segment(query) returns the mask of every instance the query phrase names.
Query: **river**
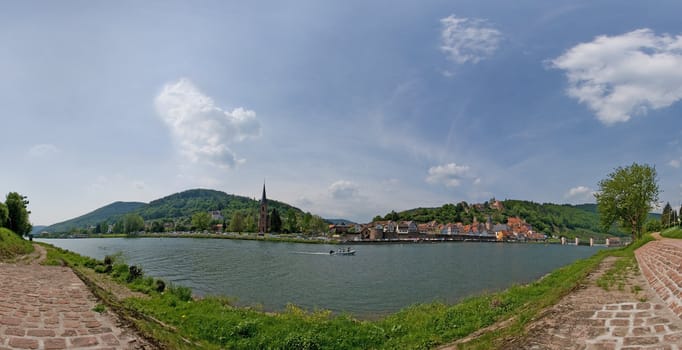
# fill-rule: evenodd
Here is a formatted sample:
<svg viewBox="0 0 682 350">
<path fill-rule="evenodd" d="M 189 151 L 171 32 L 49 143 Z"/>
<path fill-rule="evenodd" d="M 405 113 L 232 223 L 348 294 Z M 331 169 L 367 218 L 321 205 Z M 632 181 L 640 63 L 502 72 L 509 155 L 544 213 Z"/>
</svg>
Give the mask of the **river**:
<svg viewBox="0 0 682 350">
<path fill-rule="evenodd" d="M 104 238 L 100 239 L 45 239 L 41 241 L 98 259 L 121 251 L 127 263 L 141 266 L 146 274 L 177 284 L 191 287 L 196 295 L 220 295 L 232 297 L 239 305 L 260 305 L 267 311 L 282 310 L 289 302 L 309 310 L 326 309 L 341 313 L 349 313 L 362 318 L 375 318 L 416 303 L 439 301 L 453 303 L 465 297 L 487 291 L 497 291 L 515 284 L 530 282 L 557 268 L 596 253 L 599 248 L 537 244 L 511 244 L 463 242 L 419 244 L 354 245 L 356 256 L 331 256 L 327 253 L 339 246 L 217 239 L 168 238 Z"/>
</svg>

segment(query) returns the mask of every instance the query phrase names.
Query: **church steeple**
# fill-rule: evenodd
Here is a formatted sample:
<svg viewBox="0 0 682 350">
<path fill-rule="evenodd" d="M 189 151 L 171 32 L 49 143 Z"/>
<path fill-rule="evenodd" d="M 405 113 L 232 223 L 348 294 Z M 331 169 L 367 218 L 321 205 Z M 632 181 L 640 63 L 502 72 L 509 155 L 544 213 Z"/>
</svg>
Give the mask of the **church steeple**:
<svg viewBox="0 0 682 350">
<path fill-rule="evenodd" d="M 267 232 L 269 228 L 268 215 L 267 201 L 265 183 L 264 181 L 263 188 L 262 197 L 260 203 L 260 209 L 258 225 L 258 230 L 259 234 L 263 234 Z"/>
</svg>

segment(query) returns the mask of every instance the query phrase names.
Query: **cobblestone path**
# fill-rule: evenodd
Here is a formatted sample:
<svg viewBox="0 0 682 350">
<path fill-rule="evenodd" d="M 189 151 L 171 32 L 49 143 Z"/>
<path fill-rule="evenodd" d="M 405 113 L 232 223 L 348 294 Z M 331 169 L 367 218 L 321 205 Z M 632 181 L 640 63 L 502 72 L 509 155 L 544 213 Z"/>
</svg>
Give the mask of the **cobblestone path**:
<svg viewBox="0 0 682 350">
<path fill-rule="evenodd" d="M 675 239 L 659 238 L 659 240 L 650 243 L 640 249 L 636 253 L 637 259 L 644 275 L 652 287 L 666 304 L 678 317 L 682 318 L 682 240 Z"/>
<path fill-rule="evenodd" d="M 39 266 L 35 262 L 28 265 L 0 264 L 0 350 L 15 349 L 146 349 L 151 347 L 141 338 L 117 323 L 116 317 L 108 312 L 100 313 L 93 311 L 97 303 L 96 299 L 80 279 L 67 267 Z M 42 250 L 44 255 L 43 247 L 36 246 L 38 250 Z"/>
<path fill-rule="evenodd" d="M 627 350 L 646 349 L 659 349 L 682 350 L 682 320 L 675 314 L 649 285 L 641 273 L 629 277 L 622 289 L 614 287 L 607 291 L 595 284 L 597 280 L 614 262 L 616 258 L 611 257 L 604 260 L 598 269 L 589 276 L 582 286 L 562 299 L 558 304 L 552 307 L 539 319 L 529 325 L 527 336 L 504 345 L 504 349 L 619 349 Z M 651 250 L 638 250 L 638 256 L 648 256 Z"/>
</svg>

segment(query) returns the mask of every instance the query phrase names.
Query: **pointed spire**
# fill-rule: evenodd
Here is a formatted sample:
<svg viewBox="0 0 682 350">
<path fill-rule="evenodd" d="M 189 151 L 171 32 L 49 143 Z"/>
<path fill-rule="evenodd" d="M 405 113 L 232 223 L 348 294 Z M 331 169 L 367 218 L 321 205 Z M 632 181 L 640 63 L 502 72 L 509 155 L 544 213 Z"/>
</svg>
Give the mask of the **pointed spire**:
<svg viewBox="0 0 682 350">
<path fill-rule="evenodd" d="M 263 202 L 263 204 L 266 200 L 266 194 L 265 181 L 264 179 L 263 190 L 261 202 Z"/>
</svg>

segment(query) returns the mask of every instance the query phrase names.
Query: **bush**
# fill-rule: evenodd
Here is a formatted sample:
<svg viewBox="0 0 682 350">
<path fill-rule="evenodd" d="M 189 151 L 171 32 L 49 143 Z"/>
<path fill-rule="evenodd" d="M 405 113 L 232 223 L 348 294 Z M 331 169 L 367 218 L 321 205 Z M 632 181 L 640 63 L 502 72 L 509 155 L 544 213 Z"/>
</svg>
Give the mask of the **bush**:
<svg viewBox="0 0 682 350">
<path fill-rule="evenodd" d="M 129 267 L 128 275 L 126 279 L 127 282 L 130 283 L 137 279 L 141 278 L 143 274 L 143 270 L 135 265 L 133 265 Z"/>
<path fill-rule="evenodd" d="M 165 288 L 165 282 L 162 280 L 156 280 L 156 283 L 155 290 L 160 293 L 164 292 Z"/>
<path fill-rule="evenodd" d="M 169 293 L 177 298 L 182 301 L 188 301 L 192 299 L 192 292 L 190 288 L 181 286 L 176 286 L 171 284 L 171 285 L 168 289 Z"/>
<path fill-rule="evenodd" d="M 307 335 L 294 334 L 287 337 L 284 342 L 282 349 L 285 350 L 316 350 L 320 349 L 320 345 L 314 335 L 307 334 Z"/>
</svg>

